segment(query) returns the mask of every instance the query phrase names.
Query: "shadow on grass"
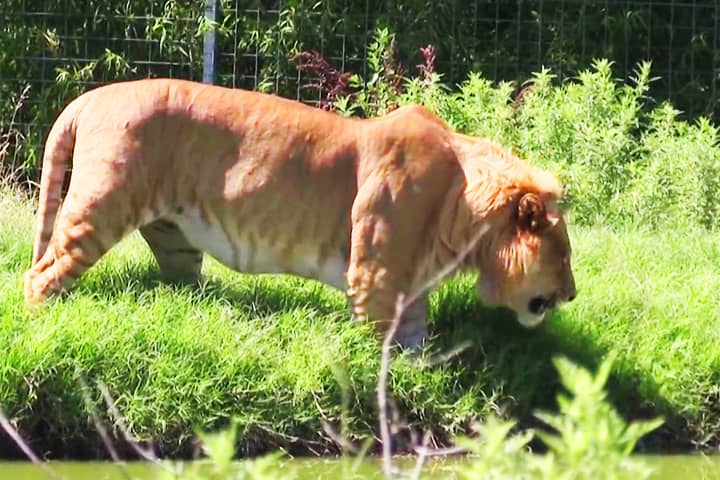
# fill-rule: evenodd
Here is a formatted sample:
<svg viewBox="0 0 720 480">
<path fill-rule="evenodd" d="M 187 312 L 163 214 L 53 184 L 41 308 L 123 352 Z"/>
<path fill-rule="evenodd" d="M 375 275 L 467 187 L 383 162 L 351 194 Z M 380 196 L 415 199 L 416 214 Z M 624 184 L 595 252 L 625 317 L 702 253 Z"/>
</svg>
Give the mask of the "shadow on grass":
<svg viewBox="0 0 720 480">
<path fill-rule="evenodd" d="M 285 275 L 252 275 L 234 272 L 219 278 L 211 274 L 204 274 L 198 284 L 187 285 L 166 280 L 154 265 L 145 263 L 127 264 L 119 269 L 106 269 L 91 277 L 82 279 L 74 289 L 79 292 L 109 301 L 120 296 L 130 297 L 139 300 L 150 293 L 168 290 L 175 294 L 192 297 L 206 303 L 221 302 L 229 303 L 252 316 L 263 317 L 276 313 L 290 312 L 302 308 L 311 308 L 321 315 L 328 315 L 346 311 L 343 294 L 323 285 L 318 282 Z"/>
<path fill-rule="evenodd" d="M 475 296 L 472 287 L 466 287 L 448 292 L 441 289 L 431 311 L 433 326 L 433 350 L 448 351 L 462 343 L 470 344 L 455 361 L 465 366 L 460 381 L 463 388 L 490 381 L 489 389 L 502 391 L 500 410 L 519 420 L 521 427 L 544 427 L 532 414 L 538 410 L 557 410 L 556 395 L 564 390 L 551 360 L 560 354 L 594 371 L 609 351 L 598 343 L 587 329 L 568 329 L 562 309 L 550 313 L 544 323 L 533 329 L 522 327 L 515 319 L 513 313 L 506 309 L 485 307 Z M 626 368 L 620 373 L 614 372 L 610 377 L 607 388 L 609 400 L 626 420 L 650 419 L 662 415 L 666 423 L 637 444 L 637 451 L 650 453 L 694 450 L 697 432 L 689 431 L 681 412 L 676 411 L 665 401 L 659 388 L 639 390 L 640 379 Z"/>
</svg>

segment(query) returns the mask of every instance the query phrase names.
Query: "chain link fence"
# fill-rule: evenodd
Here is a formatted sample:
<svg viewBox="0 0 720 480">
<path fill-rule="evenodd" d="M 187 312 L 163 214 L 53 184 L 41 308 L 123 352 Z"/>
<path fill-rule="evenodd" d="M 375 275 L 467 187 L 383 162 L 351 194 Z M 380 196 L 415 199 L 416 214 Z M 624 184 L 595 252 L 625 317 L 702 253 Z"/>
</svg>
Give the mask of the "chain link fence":
<svg viewBox="0 0 720 480">
<path fill-rule="evenodd" d="M 298 70 L 292 58 L 299 51 L 317 51 L 336 69 L 368 77 L 368 49 L 377 26 L 387 26 L 395 35 L 396 62 L 411 76 L 422 61 L 419 49 L 429 44 L 436 46 L 438 70 L 449 85 L 460 83 L 470 71 L 479 71 L 489 79 L 514 81 L 519 86 L 544 65 L 562 80 L 589 66 L 595 57 L 613 59 L 616 76 L 625 79 L 631 76 L 639 60 L 652 59 L 655 77 L 650 95 L 657 100 L 671 99 L 688 118 L 706 114 L 718 119 L 719 34 L 720 1 L 586 0 L 423 0 L 391 1 L 351 0 L 310 1 L 181 0 L 3 0 L 0 4 L 0 141 L 4 167 L 32 172 L 38 164 L 42 141 L 59 110 L 72 98 L 88 88 L 111 81 L 143 77 L 212 78 L 216 84 L 267 91 L 309 102 L 319 101 L 319 91 L 309 88 L 317 79 Z"/>
</svg>

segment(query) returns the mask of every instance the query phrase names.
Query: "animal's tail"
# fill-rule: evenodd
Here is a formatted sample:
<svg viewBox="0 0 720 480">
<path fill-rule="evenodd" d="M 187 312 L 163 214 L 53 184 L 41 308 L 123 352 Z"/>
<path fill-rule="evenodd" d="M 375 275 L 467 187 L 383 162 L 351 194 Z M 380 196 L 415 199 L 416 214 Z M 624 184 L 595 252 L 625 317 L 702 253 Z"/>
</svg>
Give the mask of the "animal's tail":
<svg viewBox="0 0 720 480">
<path fill-rule="evenodd" d="M 36 230 L 33 249 L 32 264 L 34 265 L 44 254 L 52 235 L 56 216 L 60 205 L 62 189 L 67 163 L 70 161 L 75 144 L 78 114 L 84 104 L 83 96 L 68 105 L 60 114 L 50 130 L 46 143 L 43 157 Z"/>
</svg>

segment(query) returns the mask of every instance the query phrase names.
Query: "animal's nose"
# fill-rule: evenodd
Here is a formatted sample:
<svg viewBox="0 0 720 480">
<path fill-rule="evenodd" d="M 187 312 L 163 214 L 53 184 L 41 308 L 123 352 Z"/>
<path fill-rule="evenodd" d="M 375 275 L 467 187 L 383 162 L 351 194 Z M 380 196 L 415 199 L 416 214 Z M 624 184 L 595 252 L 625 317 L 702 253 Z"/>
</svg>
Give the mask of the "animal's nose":
<svg viewBox="0 0 720 480">
<path fill-rule="evenodd" d="M 571 302 L 576 298 L 577 294 L 576 290 L 574 288 L 568 292 L 567 302 Z"/>
</svg>

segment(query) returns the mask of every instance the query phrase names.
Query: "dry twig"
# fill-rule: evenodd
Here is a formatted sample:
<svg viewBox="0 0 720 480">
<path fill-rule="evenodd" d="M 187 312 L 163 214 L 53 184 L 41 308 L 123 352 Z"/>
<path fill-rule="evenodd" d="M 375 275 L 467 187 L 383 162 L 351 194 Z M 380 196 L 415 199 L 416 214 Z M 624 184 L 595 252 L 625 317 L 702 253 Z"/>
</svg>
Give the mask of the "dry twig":
<svg viewBox="0 0 720 480">
<path fill-rule="evenodd" d="M 46 462 L 41 460 L 32 450 L 28 444 L 24 441 L 18 431 L 13 426 L 0 407 L 0 426 L 20 449 L 30 461 L 41 468 L 51 477 L 55 479 L 64 479 L 66 478 L 53 470 Z"/>
<path fill-rule="evenodd" d="M 132 480 L 132 477 L 124 466 L 124 462 L 120 458 L 112 442 L 110 435 L 98 416 L 90 395 L 88 386 L 82 377 L 79 380 L 84 402 L 91 416 L 96 430 L 100 436 L 105 447 L 112 459 L 114 464 L 118 466 L 124 478 Z"/>
<path fill-rule="evenodd" d="M 164 462 L 151 451 L 140 446 L 139 442 L 130 432 L 111 395 L 106 385 L 102 382 L 98 380 L 97 385 L 110 411 L 111 415 L 116 423 L 125 440 L 130 446 L 141 458 L 154 464 L 163 469 L 169 473 L 177 476 L 180 473 L 168 465 Z"/>
<path fill-rule="evenodd" d="M 393 467 L 392 458 L 392 439 L 388 417 L 388 402 L 387 381 L 390 369 L 392 347 L 394 343 L 395 336 L 399 327 L 403 312 L 427 291 L 431 289 L 445 277 L 458 269 L 468 255 L 475 247 L 479 241 L 489 230 L 489 226 L 483 225 L 463 249 L 458 253 L 457 257 L 426 282 L 412 294 L 407 296 L 400 294 L 397 299 L 394 317 L 383 341 L 381 353 L 381 364 L 378 377 L 377 396 L 382 447 L 382 457 L 383 471 L 386 478 L 391 478 L 397 470 Z"/>
<path fill-rule="evenodd" d="M 12 114 L 7 126 L 0 124 L 0 170 L 2 170 L 9 167 L 5 164 L 5 158 L 10 150 L 12 142 L 12 138 L 15 137 L 17 142 L 17 138 L 22 138 L 22 134 L 15 128 L 18 113 L 24 105 L 28 97 L 28 93 L 31 85 L 27 84 L 16 98 L 14 102 L 15 103 Z M 16 162 L 14 157 L 11 165 L 15 166 L 17 162 Z M 17 156 L 18 150 L 16 147 L 13 156 Z M 13 175 L 17 172 L 10 172 Z"/>
</svg>

